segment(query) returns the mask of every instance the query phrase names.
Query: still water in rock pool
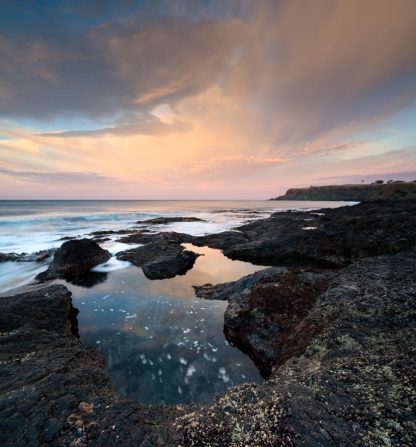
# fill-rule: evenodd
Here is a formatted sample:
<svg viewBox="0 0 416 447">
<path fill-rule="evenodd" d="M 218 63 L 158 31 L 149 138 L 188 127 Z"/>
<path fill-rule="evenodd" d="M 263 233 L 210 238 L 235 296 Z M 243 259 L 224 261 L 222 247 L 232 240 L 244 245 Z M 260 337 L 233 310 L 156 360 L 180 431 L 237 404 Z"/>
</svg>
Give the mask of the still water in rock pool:
<svg viewBox="0 0 416 447">
<path fill-rule="evenodd" d="M 151 404 L 169 404 L 210 401 L 233 386 L 248 381 L 262 381 L 258 371 L 247 355 L 227 343 L 223 331 L 224 313 L 228 303 L 220 301 L 205 301 L 195 297 L 192 285 L 213 284 L 234 280 L 263 268 L 249 263 L 228 260 L 219 250 L 195 247 L 186 243 L 187 248 L 202 254 L 197 260 L 193 268 L 186 275 L 164 280 L 148 280 L 139 268 L 132 266 L 103 275 L 101 282 L 88 289 L 63 282 L 73 293 L 73 304 L 81 310 L 78 316 L 80 338 L 84 342 L 95 346 L 105 355 L 108 373 L 119 392 L 127 397 Z"/>
</svg>

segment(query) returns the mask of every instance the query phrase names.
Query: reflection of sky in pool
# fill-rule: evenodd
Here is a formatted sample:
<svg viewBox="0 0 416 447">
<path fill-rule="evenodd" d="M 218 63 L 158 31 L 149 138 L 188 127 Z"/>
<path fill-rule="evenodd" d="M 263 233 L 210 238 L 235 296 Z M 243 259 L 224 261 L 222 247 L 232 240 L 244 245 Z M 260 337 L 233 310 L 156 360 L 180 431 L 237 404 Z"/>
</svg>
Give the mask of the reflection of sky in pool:
<svg viewBox="0 0 416 447">
<path fill-rule="evenodd" d="M 167 404 L 210 401 L 217 395 L 242 382 L 262 380 L 256 368 L 247 356 L 228 344 L 223 333 L 223 318 L 227 303 L 219 301 L 206 301 L 195 298 L 192 285 L 227 282 L 261 269 L 248 263 L 228 260 L 219 250 L 194 247 L 187 244 L 189 248 L 205 255 L 198 258 L 193 269 L 185 275 L 166 280 L 148 280 L 140 269 L 132 266 L 121 270 L 110 272 L 107 280 L 88 289 L 66 284 L 72 290 L 74 305 L 80 309 L 78 317 L 81 340 L 94 345 L 105 355 L 108 371 L 116 387 L 123 395 L 151 404 Z"/>
</svg>

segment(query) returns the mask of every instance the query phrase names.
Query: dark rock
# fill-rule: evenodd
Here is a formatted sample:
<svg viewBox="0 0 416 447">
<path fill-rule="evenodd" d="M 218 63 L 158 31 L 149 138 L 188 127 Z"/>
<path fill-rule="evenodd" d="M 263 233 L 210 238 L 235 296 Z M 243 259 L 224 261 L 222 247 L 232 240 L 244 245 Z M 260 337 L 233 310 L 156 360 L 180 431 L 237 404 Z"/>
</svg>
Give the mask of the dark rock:
<svg viewBox="0 0 416 447">
<path fill-rule="evenodd" d="M 404 182 L 398 181 L 385 184 L 381 181 L 377 181 L 373 184 L 356 184 L 338 185 L 316 186 L 311 186 L 307 188 L 294 188 L 290 189 L 282 196 L 277 197 L 270 200 L 299 200 L 338 201 L 361 201 L 391 199 L 416 199 L 416 182 Z"/>
<path fill-rule="evenodd" d="M 177 428 L 184 431 L 184 447 L 209 446 L 244 446 L 297 445 L 302 446 L 415 445 L 414 406 L 416 399 L 416 378 L 414 364 L 416 340 L 416 280 L 414 274 L 416 263 L 416 251 L 364 259 L 345 269 L 324 277 L 323 285 L 314 272 L 291 271 L 255 284 L 242 298 L 239 308 L 246 306 L 246 313 L 238 317 L 250 324 L 256 320 L 260 326 L 259 337 L 269 338 L 271 348 L 274 340 L 284 349 L 273 367 L 269 380 L 262 385 L 246 384 L 236 387 L 213 403 L 177 419 Z M 276 332 L 273 326 L 261 325 L 267 317 L 278 320 L 280 330 Z M 231 306 L 237 297 L 230 299 Z"/>
<path fill-rule="evenodd" d="M 81 239 L 79 240 L 73 240 L 65 242 L 56 252 L 52 262 L 47 270 L 37 275 L 36 279 L 43 281 L 59 278 L 72 279 L 84 276 L 90 273 L 90 270 L 97 265 L 106 262 L 111 256 L 107 250 L 103 250 L 97 243 L 89 239 Z"/>
<path fill-rule="evenodd" d="M 205 236 L 195 237 L 190 242 L 198 246 L 202 246 L 206 245 L 212 248 L 221 249 L 221 250 L 226 249 L 230 247 L 250 242 L 249 237 L 243 233 L 239 231 L 227 231 L 222 233 L 210 234 Z"/>
<path fill-rule="evenodd" d="M 55 285 L 31 292 L 10 297 L 0 297 L 0 442 L 3 447 L 38 447 L 46 445 L 61 446 L 82 446 L 87 445 L 100 446 L 135 445 L 142 446 L 150 439 L 158 439 L 151 446 L 178 446 L 177 436 L 172 427 L 171 420 L 184 412 L 175 408 L 151 407 L 124 400 L 116 394 L 104 370 L 104 362 L 100 353 L 94 348 L 84 346 L 73 334 L 75 330 L 70 292 L 63 286 Z"/>
<path fill-rule="evenodd" d="M 270 278 L 275 278 L 277 275 L 288 272 L 286 268 L 282 268 L 270 267 L 272 268 L 265 269 L 243 277 L 238 280 L 231 282 L 215 285 L 207 284 L 200 286 L 193 286 L 195 293 L 198 298 L 216 300 L 226 300 L 230 301 L 239 299 L 241 295 L 245 294 L 254 286 L 261 281 L 267 280 Z"/>
<path fill-rule="evenodd" d="M 99 244 L 104 242 L 112 240 L 108 237 L 94 237 L 93 240 L 97 243 Z"/>
<path fill-rule="evenodd" d="M 415 278 L 416 254 L 415 250 L 398 254 L 364 259 L 344 269 L 331 273 L 271 269 L 234 285 L 235 299 L 242 295 L 240 306 L 247 302 L 248 314 L 263 313 L 267 307 L 271 319 L 278 315 L 283 328 L 283 314 L 288 316 L 286 356 L 277 358 L 269 380 L 262 384 L 247 383 L 234 388 L 211 404 L 155 407 L 132 402 L 117 396 L 104 371 L 103 359 L 96 349 L 85 346 L 73 335 L 70 294 L 64 286 L 53 286 L 17 296 L 0 298 L 0 441 L 4 447 L 53 445 L 58 446 L 138 446 L 229 447 L 287 445 L 319 446 L 360 445 L 415 445 L 414 404 L 416 397 L 414 360 L 415 356 L 416 286 Z M 321 290 L 314 289 L 322 281 L 326 283 Z M 272 341 L 274 328 L 271 324 L 269 337 Z"/>
<path fill-rule="evenodd" d="M 152 243 L 133 249 L 117 253 L 117 259 L 128 261 L 137 266 L 142 267 L 144 274 L 150 279 L 160 279 L 171 278 L 175 276 L 184 274 L 193 267 L 196 259 L 200 255 L 184 249 L 181 245 L 168 243 L 152 242 Z"/>
<path fill-rule="evenodd" d="M 90 236 L 106 236 L 116 234 L 121 234 L 119 235 L 126 234 L 132 234 L 139 231 L 141 232 L 143 230 L 139 230 L 132 228 L 130 229 L 110 230 L 100 230 L 89 233 Z"/>
<path fill-rule="evenodd" d="M 46 330 L 64 334 L 76 333 L 71 316 L 73 310 L 70 297 L 70 293 L 64 286 L 53 286 L 14 296 L 13 299 L 0 297 L 0 332 L 12 331 L 21 327 L 30 322 L 31 327 L 37 330 Z M 47 309 L 47 313 L 45 316 L 45 309 Z"/>
<path fill-rule="evenodd" d="M 415 412 L 416 296 L 415 202 L 409 200 L 405 206 L 396 202 L 365 203 L 353 207 L 302 213 L 277 213 L 270 218 L 240 227 L 236 241 L 227 235 L 195 239 L 199 243 L 223 244 L 224 252 L 257 260 L 302 265 L 336 265 L 338 269 L 330 271 L 307 268 L 270 268 L 228 284 L 198 288 L 198 295 L 208 298 L 229 300 L 224 328 L 230 340 L 250 354 L 270 377 L 262 384 L 248 383 L 235 387 L 211 404 L 155 407 L 132 402 L 117 396 L 104 370 L 103 359 L 96 349 L 84 346 L 76 336 L 75 312 L 71 305 L 70 294 L 63 286 L 53 286 L 25 294 L 0 299 L 0 443 L 4 446 L 141 446 L 226 447 L 294 445 L 305 446 L 416 446 Z M 186 239 L 186 235 L 147 235 L 140 236 L 151 238 L 136 257 L 140 263 L 151 263 L 155 260 L 177 256 L 184 249 L 175 241 Z M 303 226 L 317 227 L 313 230 L 302 230 Z"/>
<path fill-rule="evenodd" d="M 188 235 L 183 233 L 171 232 L 150 233 L 148 232 L 138 232 L 127 236 L 125 236 L 117 240 L 118 242 L 136 244 L 146 244 L 150 243 L 167 244 L 174 244 L 191 243 L 195 240 L 194 236 Z"/>
<path fill-rule="evenodd" d="M 193 244 L 204 245 L 222 249 L 225 255 L 232 259 L 236 259 L 262 265 L 330 267 L 340 268 L 360 258 L 387 253 L 396 253 L 416 245 L 416 201 L 408 200 L 405 207 L 400 201 L 367 202 L 353 206 L 321 210 L 317 212 L 281 212 L 273 214 L 270 218 L 261 220 L 239 227 L 234 236 L 226 232 L 194 239 Z"/>
<path fill-rule="evenodd" d="M 13 253 L 0 253 L 0 262 L 5 262 L 9 261 L 16 262 L 41 262 L 54 254 L 56 250 L 54 249 L 50 249 L 46 250 L 42 250 L 37 252 L 31 253 L 19 253 L 21 254 Z"/>
<path fill-rule="evenodd" d="M 213 286 L 207 285 L 200 287 L 195 287 L 196 294 L 199 298 L 228 300 L 229 304 L 224 317 L 224 332 L 229 341 L 251 357 L 262 373 L 263 377 L 269 377 L 272 366 L 283 363 L 286 359 L 299 354 L 307 344 L 314 332 L 310 327 L 303 338 L 297 339 L 295 345 L 291 341 L 291 335 L 299 322 L 315 302 L 320 293 L 326 288 L 328 281 L 332 274 L 327 272 L 321 272 L 289 271 L 283 268 L 270 268 L 244 277 L 237 281 Z"/>
<path fill-rule="evenodd" d="M 2 262 L 15 261 L 17 256 L 20 256 L 15 253 L 0 253 L 0 262 Z"/>
<path fill-rule="evenodd" d="M 163 225 L 178 222 L 205 222 L 205 220 L 203 219 L 198 218 L 194 217 L 159 217 L 155 218 L 149 219 L 142 221 L 138 221 L 137 224 L 144 224 L 159 225 Z"/>
</svg>

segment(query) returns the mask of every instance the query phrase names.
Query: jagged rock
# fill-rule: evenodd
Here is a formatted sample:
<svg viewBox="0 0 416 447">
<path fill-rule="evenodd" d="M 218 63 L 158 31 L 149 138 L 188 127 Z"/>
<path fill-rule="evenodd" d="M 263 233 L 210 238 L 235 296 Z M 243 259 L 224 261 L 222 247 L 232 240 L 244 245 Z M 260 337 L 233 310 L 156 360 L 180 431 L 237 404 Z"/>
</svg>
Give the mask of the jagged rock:
<svg viewBox="0 0 416 447">
<path fill-rule="evenodd" d="M 261 384 L 247 383 L 236 387 L 210 404 L 155 407 L 132 402 L 117 396 L 104 370 L 103 359 L 96 349 L 83 346 L 77 338 L 69 292 L 63 286 L 54 286 L 12 297 L 0 298 L 0 441 L 3 446 L 138 446 L 229 447 L 285 445 L 314 446 L 416 446 L 415 410 L 416 298 L 415 202 L 409 201 L 405 205 L 391 202 L 368 203 L 349 208 L 302 213 L 280 213 L 262 221 L 240 227 L 241 241 L 225 243 L 223 251 L 235 250 L 252 259 L 299 264 L 329 264 L 341 267 L 327 272 L 303 268 L 268 269 L 227 285 L 203 287 L 197 291 L 205 297 L 229 300 L 225 324 L 230 338 L 268 368 L 269 379 Z M 144 247 L 139 262 L 153 262 L 143 253 L 153 244 L 154 256 L 172 248 L 173 257 L 183 248 L 162 238 L 160 244 L 153 242 Z M 279 239 L 284 237 L 289 247 L 282 255 Z M 216 234 L 216 244 L 228 239 Z M 317 228 L 304 231 L 303 226 Z"/>
<path fill-rule="evenodd" d="M 250 239 L 243 232 L 237 231 L 227 231 L 222 233 L 211 234 L 204 236 L 195 237 L 192 239 L 192 243 L 198 246 L 202 246 L 206 245 L 212 248 L 224 250 L 230 247 L 250 242 Z"/>
<path fill-rule="evenodd" d="M 237 300 L 241 295 L 246 293 L 255 285 L 260 282 L 270 278 L 274 278 L 280 274 L 288 272 L 286 268 L 282 268 L 270 267 L 272 268 L 265 269 L 243 277 L 235 281 L 216 285 L 208 284 L 200 286 L 193 286 L 195 293 L 198 298 L 216 300 L 226 300 L 230 301 L 235 299 Z"/>
<path fill-rule="evenodd" d="M 215 286 L 207 285 L 200 287 L 195 287 L 196 294 L 199 298 L 228 300 L 229 304 L 224 317 L 224 333 L 229 341 L 251 357 L 265 378 L 270 376 L 272 366 L 282 363 L 303 348 L 313 333 L 311 329 L 301 340 L 301 344 L 297 339 L 295 347 L 291 342 L 291 333 L 296 325 L 313 305 L 321 292 L 327 287 L 328 279 L 333 275 L 329 272 L 288 271 L 284 268 L 269 268 L 244 277 L 236 281 Z"/>
<path fill-rule="evenodd" d="M 159 217 L 155 218 L 149 219 L 142 221 L 138 221 L 137 224 L 144 224 L 159 225 L 163 225 L 178 222 L 205 222 L 205 220 L 203 219 L 198 218 L 194 217 Z"/>
<path fill-rule="evenodd" d="M 0 262 L 5 262 L 9 261 L 16 262 L 40 262 L 48 258 L 54 254 L 56 250 L 54 249 L 49 249 L 47 250 L 43 250 L 32 253 L 0 253 Z"/>
<path fill-rule="evenodd" d="M 192 268 L 199 254 L 186 250 L 182 246 L 177 244 L 161 243 L 154 242 L 143 246 L 129 250 L 117 253 L 117 259 L 128 261 L 137 266 L 142 267 L 144 274 L 150 279 L 164 279 L 174 277 L 178 275 L 182 275 Z"/>
<path fill-rule="evenodd" d="M 221 248 L 227 257 L 262 265 L 287 266 L 341 267 L 361 258 L 386 253 L 396 253 L 416 245 L 416 201 L 409 200 L 404 203 L 399 201 L 383 201 L 363 203 L 353 206 L 305 212 L 277 212 L 269 218 L 256 221 L 238 228 L 239 232 L 235 232 L 235 239 L 227 232 L 201 237 L 192 242 L 197 245 L 206 245 L 216 248 Z"/>
<path fill-rule="evenodd" d="M 286 350 L 283 357 L 277 358 L 269 380 L 260 385 L 248 384 L 237 386 L 213 403 L 176 419 L 176 427 L 184 432 L 184 447 L 214 447 L 255 445 L 261 447 L 273 445 L 317 446 L 396 445 L 410 446 L 416 443 L 415 413 L 416 391 L 416 375 L 414 365 L 416 338 L 416 282 L 414 274 L 416 254 L 415 250 L 409 252 L 364 259 L 325 278 L 324 288 L 305 294 L 305 281 L 310 282 L 316 272 L 289 272 L 277 277 L 273 294 L 273 281 L 254 285 L 241 300 L 247 304 L 246 315 L 240 315 L 242 329 L 244 321 L 287 316 L 289 320 L 286 328 L 275 334 L 273 325 L 260 327 L 260 335 L 269 338 L 271 346 L 276 339 Z M 230 299 L 231 306 L 237 297 Z"/>
<path fill-rule="evenodd" d="M 139 232 L 125 236 L 117 240 L 118 242 L 134 244 L 147 244 L 151 243 L 166 244 L 174 244 L 191 243 L 194 241 L 194 237 L 183 233 L 171 232 L 150 233 L 141 231 L 143 232 Z"/>
<path fill-rule="evenodd" d="M 83 345 L 75 335 L 77 329 L 74 309 L 71 304 L 71 294 L 64 286 L 55 285 L 11 297 L 0 297 L 0 442 L 3 447 L 76 446 L 90 445 L 99 447 L 123 445 L 152 446 L 175 446 L 177 435 L 171 426 L 170 420 L 184 412 L 173 408 L 151 407 L 123 399 L 117 395 L 104 370 L 103 356 L 94 348 Z"/>
<path fill-rule="evenodd" d="M 327 284 L 311 301 L 302 297 L 302 287 L 297 294 L 295 274 L 306 284 L 320 272 L 279 271 L 276 281 L 308 304 L 292 314 L 289 345 L 297 348 L 287 352 L 285 361 L 277 359 L 269 380 L 262 384 L 247 383 L 234 388 L 211 404 L 155 407 L 132 402 L 117 396 L 104 371 L 103 359 L 96 349 L 85 346 L 73 335 L 74 327 L 71 321 L 70 293 L 62 286 L 54 286 L 12 297 L 0 297 L 0 441 L 4 447 L 52 445 L 56 446 L 73 445 L 110 446 L 114 445 L 208 447 L 230 447 L 284 445 L 321 445 L 332 447 L 343 445 L 415 445 L 414 404 L 416 400 L 414 359 L 415 355 L 416 288 L 415 275 L 416 255 L 414 251 L 365 259 L 325 277 Z M 273 303 L 272 272 L 267 272 L 262 280 L 253 282 L 244 298 L 259 305 L 249 307 L 250 314 L 271 301 L 270 315 L 292 309 L 289 292 L 286 301 L 276 292 L 277 302 Z M 263 295 L 261 289 L 265 284 L 268 292 Z"/>
<path fill-rule="evenodd" d="M 89 233 L 89 236 L 95 236 L 99 237 L 111 235 L 116 234 L 122 234 L 120 235 L 127 234 L 132 234 L 138 232 L 142 232 L 142 230 L 138 230 L 134 228 L 130 228 L 132 229 L 109 230 L 100 230 Z"/>
<path fill-rule="evenodd" d="M 2 262 L 15 261 L 16 259 L 19 255 L 15 253 L 0 253 L 0 262 Z"/>
<path fill-rule="evenodd" d="M 36 278 L 41 281 L 49 280 L 58 278 L 71 279 L 82 277 L 88 274 L 92 268 L 99 264 L 104 263 L 110 259 L 111 255 L 107 250 L 103 250 L 97 243 L 89 239 L 80 239 L 65 242 L 56 252 L 52 262 L 46 271 L 39 274 Z"/>
</svg>

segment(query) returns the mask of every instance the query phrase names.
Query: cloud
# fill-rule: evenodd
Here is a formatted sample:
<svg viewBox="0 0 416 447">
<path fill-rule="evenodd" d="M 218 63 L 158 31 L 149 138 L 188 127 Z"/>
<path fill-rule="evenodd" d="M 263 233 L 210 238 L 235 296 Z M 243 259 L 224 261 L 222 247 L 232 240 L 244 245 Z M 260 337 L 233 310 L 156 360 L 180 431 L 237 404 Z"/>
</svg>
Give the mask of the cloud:
<svg viewBox="0 0 416 447">
<path fill-rule="evenodd" d="M 321 177 L 321 180 L 327 181 L 334 181 L 337 183 L 361 183 L 363 179 L 365 183 L 373 182 L 380 179 L 386 181 L 391 180 L 416 181 L 416 170 L 412 171 L 386 172 L 375 174 L 371 173 L 358 175 L 343 175 L 335 176 Z"/>
<path fill-rule="evenodd" d="M 126 116 L 120 119 L 110 127 L 106 127 L 94 129 L 84 130 L 58 131 L 39 134 L 39 136 L 66 138 L 114 136 L 145 135 L 164 136 L 176 132 L 185 132 L 192 128 L 191 124 L 175 118 L 171 123 L 167 123 L 150 114 L 140 114 L 142 115 L 139 119 L 135 115 L 131 116 Z"/>
<path fill-rule="evenodd" d="M 415 133 L 411 127 L 416 111 L 416 51 L 416 10 L 413 0 L 317 0 L 293 2 L 289 0 L 231 1 L 210 0 L 195 3 L 191 0 L 162 0 L 153 2 L 70 2 L 13 2 L 6 0 L 0 5 L 7 13 L 0 14 L 0 116 L 15 121 L 16 141 L 5 141 L 1 164 L 18 172 L 79 172 L 79 166 L 88 171 L 139 183 L 139 178 L 147 178 L 152 192 L 179 186 L 193 192 L 198 181 L 205 182 L 206 191 L 214 183 L 239 194 L 243 187 L 264 188 L 280 182 L 313 181 L 327 172 L 335 176 L 367 172 L 402 172 L 411 157 L 392 150 L 414 143 Z M 390 150 L 387 157 L 365 157 Z M 56 155 L 54 159 L 46 153 L 44 147 Z"/>
<path fill-rule="evenodd" d="M 260 171 L 280 165 L 285 164 L 286 160 L 280 157 L 242 156 L 231 156 L 227 157 L 220 157 L 207 160 L 203 162 L 191 164 L 185 164 L 178 169 L 170 172 L 166 174 L 165 179 L 168 183 L 172 182 L 176 184 L 182 184 L 187 183 L 191 179 L 195 185 L 207 181 L 225 184 L 232 178 L 241 178 L 242 176 L 246 179 L 255 175 Z"/>
<path fill-rule="evenodd" d="M 232 49 L 239 39 L 240 21 L 224 21 L 205 20 L 197 22 L 175 17 L 160 17 L 152 20 L 134 19 L 124 23 L 105 23 L 88 30 L 75 31 L 69 35 L 55 27 L 41 32 L 35 28 L 34 35 L 27 39 L 21 39 L 9 34 L 0 35 L 0 57 L 4 68 L 0 72 L 0 115 L 10 118 L 26 117 L 40 119 L 50 119 L 75 113 L 93 119 L 110 119 L 124 113 L 145 113 L 156 105 L 175 101 L 200 91 L 219 80 L 227 66 Z"/>
<path fill-rule="evenodd" d="M 72 131 L 61 136 L 146 133 L 167 131 L 167 126 L 147 122 L 115 123 L 120 115 L 149 113 L 156 106 L 167 103 L 174 104 L 217 85 L 221 87 L 223 96 L 257 112 L 258 138 L 269 141 L 274 147 L 314 140 L 327 133 L 358 131 L 380 125 L 380 121 L 416 101 L 416 55 L 412 44 L 416 39 L 416 11 L 413 0 L 368 0 L 300 2 L 265 0 L 256 4 L 231 2 L 226 8 L 223 3 L 212 1 L 195 9 L 188 1 L 160 2 L 134 9 L 129 2 L 123 2 L 118 13 L 116 3 L 108 2 L 104 8 L 98 1 L 86 8 L 80 3 L 63 2 L 52 15 L 51 6 L 44 12 L 52 18 L 50 27 L 28 26 L 21 37 L 7 30 L 0 37 L 0 56 L 3 68 L 0 72 L 0 115 L 52 120 L 60 116 L 68 117 L 72 114 L 113 123 L 90 131 Z M 59 26 L 68 10 L 76 26 Z M 83 14 L 96 19 L 89 27 L 84 24 Z"/>
<path fill-rule="evenodd" d="M 416 9 L 412 0 L 399 0 L 393 4 L 390 0 L 344 1 L 317 0 L 313 2 L 262 2 L 259 15 L 252 28 L 255 34 L 250 41 L 250 47 L 245 49 L 248 58 L 243 57 L 228 81 L 228 89 L 238 97 L 244 91 L 248 95 L 253 94 L 253 101 L 258 104 L 260 128 L 264 135 L 274 139 L 276 145 L 299 143 L 320 138 L 327 133 L 349 134 L 378 127 L 387 117 L 416 101 L 416 91 L 412 87 L 416 81 L 416 54 L 411 43 L 416 40 Z"/>
<path fill-rule="evenodd" d="M 347 151 L 362 145 L 366 143 L 366 141 L 353 141 L 353 142 L 330 144 L 322 144 L 311 142 L 305 144 L 301 152 L 307 156 L 312 155 L 331 155 L 334 153 Z"/>
<path fill-rule="evenodd" d="M 109 176 L 107 176 L 92 172 L 47 172 L 25 171 L 9 170 L 11 169 L 0 168 L 0 175 L 21 179 L 28 182 L 40 184 L 61 184 L 78 186 L 83 185 L 93 185 L 110 182 L 117 183 L 120 181 L 119 180 Z"/>
</svg>

